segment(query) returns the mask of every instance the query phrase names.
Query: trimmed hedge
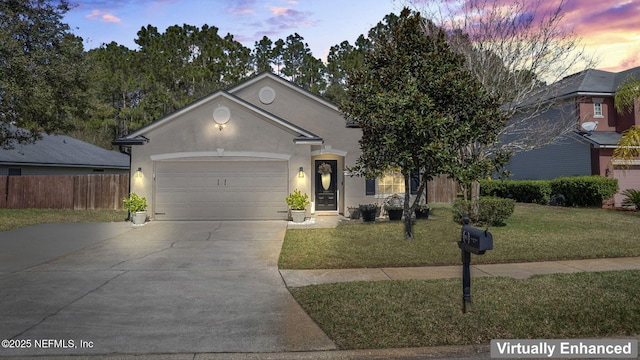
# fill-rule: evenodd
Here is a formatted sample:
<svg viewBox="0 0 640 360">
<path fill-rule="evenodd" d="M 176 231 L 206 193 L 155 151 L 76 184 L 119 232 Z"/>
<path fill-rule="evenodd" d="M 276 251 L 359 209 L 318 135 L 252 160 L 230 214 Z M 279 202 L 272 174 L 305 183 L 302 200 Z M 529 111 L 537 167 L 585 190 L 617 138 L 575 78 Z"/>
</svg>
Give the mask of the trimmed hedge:
<svg viewBox="0 0 640 360">
<path fill-rule="evenodd" d="M 493 196 L 512 199 L 518 202 L 545 204 L 549 204 L 550 200 L 559 205 L 588 207 L 595 206 L 602 206 L 602 201 L 609 199 L 618 192 L 618 183 L 616 179 L 595 175 L 591 176 L 564 177 L 551 180 L 496 180 L 490 181 L 484 180 L 480 181 L 480 196 Z"/>
<path fill-rule="evenodd" d="M 483 224 L 493 226 L 503 226 L 506 224 L 503 222 L 513 214 L 515 207 L 515 200 L 496 197 L 480 197 L 477 202 L 478 210 L 478 216 L 474 217 L 473 207 L 471 201 L 459 199 L 454 202 L 453 207 L 453 220 L 458 223 L 462 224 L 462 219 L 465 214 L 469 215 L 471 224 Z"/>
<path fill-rule="evenodd" d="M 601 207 L 603 201 L 609 199 L 618 192 L 618 181 L 619 180 L 595 175 L 593 176 L 587 176 L 565 177 L 554 179 L 550 181 L 553 194 L 561 194 L 564 198 L 564 206 L 592 207 Z"/>
<path fill-rule="evenodd" d="M 491 181 L 484 180 L 480 182 L 480 196 L 490 196 L 513 199 L 517 202 L 543 204 L 545 205 L 549 203 L 552 191 L 549 180 L 509 180 L 499 181 L 501 180 Z"/>
</svg>

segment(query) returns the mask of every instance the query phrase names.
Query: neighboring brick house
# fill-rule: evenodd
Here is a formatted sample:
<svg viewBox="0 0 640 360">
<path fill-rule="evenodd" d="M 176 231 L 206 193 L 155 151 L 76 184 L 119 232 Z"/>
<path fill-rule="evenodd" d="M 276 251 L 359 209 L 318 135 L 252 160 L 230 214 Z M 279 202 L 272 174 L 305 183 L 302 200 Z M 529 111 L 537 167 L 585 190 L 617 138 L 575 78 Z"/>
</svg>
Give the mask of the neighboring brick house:
<svg viewBox="0 0 640 360">
<path fill-rule="evenodd" d="M 634 125 L 640 126 L 640 110 L 638 101 L 630 114 L 617 113 L 614 106 L 615 91 L 620 84 L 631 76 L 640 79 L 640 66 L 625 71 L 616 73 L 591 69 L 572 75 L 550 86 L 554 87 L 555 99 L 561 100 L 575 108 L 576 128 L 575 132 L 559 143 L 542 148 L 514 155 L 507 168 L 513 173 L 513 179 L 550 179 L 562 176 L 599 175 L 619 179 L 620 192 L 629 188 L 640 189 L 640 159 L 633 160 L 630 167 L 624 168 L 618 163 L 612 162 L 612 156 L 622 132 Z M 624 196 L 617 194 L 614 198 L 614 206 L 620 206 Z M 597 121 L 597 125 L 593 131 L 587 131 L 590 125 L 594 125 Z M 549 121 L 555 121 L 554 116 L 549 116 Z"/>
</svg>

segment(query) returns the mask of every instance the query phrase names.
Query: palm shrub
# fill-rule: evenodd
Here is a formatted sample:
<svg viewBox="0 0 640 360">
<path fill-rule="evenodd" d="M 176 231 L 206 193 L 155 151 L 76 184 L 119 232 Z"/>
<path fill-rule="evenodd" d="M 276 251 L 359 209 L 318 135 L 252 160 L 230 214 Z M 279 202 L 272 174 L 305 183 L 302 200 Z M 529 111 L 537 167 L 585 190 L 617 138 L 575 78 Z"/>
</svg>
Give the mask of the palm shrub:
<svg viewBox="0 0 640 360">
<path fill-rule="evenodd" d="M 625 198 L 622 203 L 623 206 L 634 207 L 635 207 L 636 210 L 640 210 L 640 190 L 631 189 L 627 189 L 621 193 Z"/>
</svg>

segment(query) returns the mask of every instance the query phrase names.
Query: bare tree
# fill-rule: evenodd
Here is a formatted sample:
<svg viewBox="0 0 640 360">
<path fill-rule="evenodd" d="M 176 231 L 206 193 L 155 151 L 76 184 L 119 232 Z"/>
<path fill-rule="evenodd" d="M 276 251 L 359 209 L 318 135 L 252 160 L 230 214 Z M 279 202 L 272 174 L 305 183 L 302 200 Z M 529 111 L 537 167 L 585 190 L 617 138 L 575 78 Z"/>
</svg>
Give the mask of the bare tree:
<svg viewBox="0 0 640 360">
<path fill-rule="evenodd" d="M 549 1 L 535 0 L 453 0 L 449 1 L 429 0 L 398 0 L 410 3 L 438 25 L 449 30 L 452 47 L 466 58 L 465 65 L 480 81 L 491 95 L 498 99 L 503 112 L 511 119 L 500 132 L 500 142 L 492 146 L 477 148 L 473 151 L 481 156 L 492 156 L 499 152 L 515 153 L 542 147 L 557 142 L 576 129 L 575 105 L 562 98 L 562 89 L 573 80 L 569 75 L 594 66 L 595 60 L 583 51 L 580 38 L 563 23 L 567 0 L 558 0 L 549 7 L 544 7 Z"/>
</svg>

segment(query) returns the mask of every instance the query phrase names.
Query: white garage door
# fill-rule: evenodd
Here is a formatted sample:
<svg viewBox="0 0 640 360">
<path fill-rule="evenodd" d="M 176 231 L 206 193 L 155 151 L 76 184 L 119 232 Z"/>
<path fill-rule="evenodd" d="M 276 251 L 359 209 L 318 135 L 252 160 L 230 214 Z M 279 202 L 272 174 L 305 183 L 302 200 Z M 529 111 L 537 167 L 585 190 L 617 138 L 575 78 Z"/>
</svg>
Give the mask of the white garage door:
<svg viewBox="0 0 640 360">
<path fill-rule="evenodd" d="M 286 161 L 168 161 L 156 163 L 155 210 L 155 219 L 160 220 L 260 220 L 287 219 L 287 206 L 285 201 L 288 191 L 288 166 Z"/>
<path fill-rule="evenodd" d="M 633 165 L 626 169 L 616 166 L 614 169 L 614 177 L 618 179 L 619 189 L 619 193 L 614 196 L 615 206 L 620 207 L 622 206 L 622 202 L 626 197 L 620 194 L 626 189 L 633 189 L 640 190 L 640 166 Z"/>
</svg>

